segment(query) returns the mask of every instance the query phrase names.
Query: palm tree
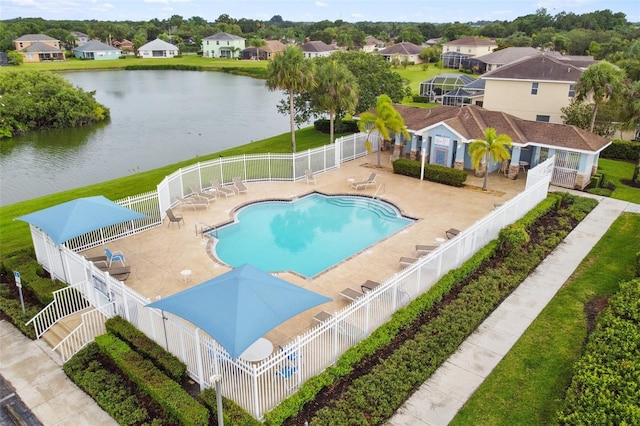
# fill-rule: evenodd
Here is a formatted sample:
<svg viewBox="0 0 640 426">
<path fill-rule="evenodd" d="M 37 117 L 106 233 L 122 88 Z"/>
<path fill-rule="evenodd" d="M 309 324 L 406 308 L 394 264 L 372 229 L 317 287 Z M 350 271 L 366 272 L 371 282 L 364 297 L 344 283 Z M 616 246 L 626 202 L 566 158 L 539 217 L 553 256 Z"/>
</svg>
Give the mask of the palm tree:
<svg viewBox="0 0 640 426">
<path fill-rule="evenodd" d="M 401 133 L 407 138 L 409 137 L 403 118 L 393 106 L 392 101 L 388 95 L 384 94 L 378 97 L 376 103 L 376 108 L 375 113 L 371 112 L 365 112 L 361 114 L 358 124 L 359 129 L 363 132 L 367 132 L 367 138 L 366 142 L 368 151 L 370 149 L 370 136 L 375 130 L 385 140 L 390 139 L 390 133 L 398 134 Z M 380 152 L 380 146 L 377 155 L 377 167 L 381 167 Z"/>
<path fill-rule="evenodd" d="M 609 98 L 619 93 L 623 90 L 624 71 L 612 64 L 606 61 L 601 61 L 590 66 L 582 72 L 576 86 L 576 99 L 580 101 L 587 99 L 590 95 L 594 104 L 589 130 L 591 133 L 593 131 L 599 106 Z"/>
<path fill-rule="evenodd" d="M 287 46 L 282 53 L 274 58 L 267 67 L 267 76 L 266 85 L 272 91 L 278 89 L 282 90 L 288 93 L 289 99 L 290 121 L 292 152 L 296 153 L 296 148 L 294 122 L 294 97 L 296 93 L 302 93 L 316 86 L 312 63 L 304 58 L 302 51 L 298 48 L 294 46 Z"/>
<path fill-rule="evenodd" d="M 512 140 L 508 135 L 504 134 L 496 135 L 496 130 L 490 127 L 485 129 L 484 139 L 473 140 L 469 145 L 469 153 L 471 157 L 473 168 L 478 169 L 482 163 L 485 165 L 485 170 L 482 190 L 487 190 L 488 182 L 488 163 L 489 158 L 493 162 L 500 162 L 511 158 L 508 148 L 512 147 Z"/>
<path fill-rule="evenodd" d="M 330 124 L 330 143 L 334 143 L 334 122 L 336 116 L 346 112 L 350 113 L 354 112 L 358 102 L 359 87 L 354 76 L 345 65 L 339 63 L 335 60 L 329 60 L 318 67 L 318 84 L 316 91 L 318 94 L 317 101 L 317 105 L 321 110 L 329 112 Z"/>
</svg>

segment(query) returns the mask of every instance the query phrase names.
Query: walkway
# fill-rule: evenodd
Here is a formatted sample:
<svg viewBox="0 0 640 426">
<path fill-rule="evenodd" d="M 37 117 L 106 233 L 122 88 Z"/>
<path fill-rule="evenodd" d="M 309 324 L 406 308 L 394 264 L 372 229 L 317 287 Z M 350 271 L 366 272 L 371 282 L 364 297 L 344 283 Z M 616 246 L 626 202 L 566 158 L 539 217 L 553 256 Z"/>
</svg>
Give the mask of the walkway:
<svg viewBox="0 0 640 426">
<path fill-rule="evenodd" d="M 67 378 L 61 367 L 60 359 L 43 340 L 33 341 L 27 338 L 11 324 L 4 320 L 0 320 L 0 377 L 4 379 L 19 398 L 15 403 L 21 405 L 19 399 L 30 409 L 31 413 L 18 409 L 28 425 L 88 425 L 92 424 L 107 425 L 118 425 L 115 421 L 95 403 L 93 399 L 86 394 Z M 30 414 L 35 415 L 42 423 L 34 419 Z"/>
<path fill-rule="evenodd" d="M 426 426 L 447 425 L 501 360 L 549 302 L 619 215 L 624 211 L 640 213 L 640 205 L 608 198 L 594 197 L 600 201 L 599 205 L 570 233 L 564 241 L 484 322 L 458 349 L 405 403 L 388 422 L 387 426 Z M 584 193 L 578 193 L 582 196 L 589 196 Z"/>
</svg>

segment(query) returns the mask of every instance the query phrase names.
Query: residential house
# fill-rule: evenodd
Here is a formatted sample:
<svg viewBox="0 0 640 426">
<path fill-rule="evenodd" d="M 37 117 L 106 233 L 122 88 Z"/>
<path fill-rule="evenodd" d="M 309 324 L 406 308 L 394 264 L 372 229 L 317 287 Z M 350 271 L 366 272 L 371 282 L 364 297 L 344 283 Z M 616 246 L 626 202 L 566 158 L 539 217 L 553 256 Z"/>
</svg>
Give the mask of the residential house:
<svg viewBox="0 0 640 426">
<path fill-rule="evenodd" d="M 368 36 L 366 37 L 365 38 L 365 42 L 361 49 L 363 51 L 368 53 L 372 53 L 380 50 L 384 48 L 386 44 L 382 41 L 372 36 Z"/>
<path fill-rule="evenodd" d="M 15 49 L 24 56 L 24 62 L 62 61 L 65 60 L 65 54 L 62 48 L 59 40 L 53 38 L 43 34 L 26 34 L 14 40 Z"/>
<path fill-rule="evenodd" d="M 394 57 L 397 58 L 402 62 L 406 61 L 410 63 L 418 64 L 423 62 L 419 57 L 419 56 L 423 49 L 423 47 L 417 45 L 409 42 L 401 42 L 388 47 L 378 52 L 388 61 L 392 61 Z"/>
<path fill-rule="evenodd" d="M 494 70 L 502 66 L 523 58 L 541 54 L 542 52 L 532 47 L 508 47 L 479 57 L 470 59 L 471 67 L 473 70 L 480 74 Z"/>
<path fill-rule="evenodd" d="M 442 96 L 457 89 L 460 89 L 475 81 L 476 79 L 466 74 L 460 74 L 444 73 L 433 77 L 420 83 L 419 91 L 419 95 L 423 97 L 427 97 L 429 102 L 442 102 Z"/>
<path fill-rule="evenodd" d="M 483 138 L 486 128 L 491 127 L 496 129 L 497 134 L 506 134 L 512 138 L 511 158 L 505 169 L 505 176 L 515 180 L 519 174 L 555 155 L 555 168 L 552 183 L 566 188 L 584 189 L 597 169 L 599 154 L 612 142 L 600 136 L 574 126 L 525 120 L 503 112 L 491 111 L 475 105 L 463 107 L 439 106 L 429 109 L 399 105 L 393 105 L 402 116 L 410 136 L 408 140 L 402 140 L 402 135 L 396 135 L 396 143 L 394 147 L 394 157 L 418 158 L 420 153 L 424 150 L 427 163 L 467 170 L 474 170 L 468 148 L 471 141 Z M 499 163 L 487 164 L 488 172 L 498 171 L 503 165 Z"/>
<path fill-rule="evenodd" d="M 123 55 L 131 55 L 135 54 L 135 47 L 132 41 L 131 41 L 127 39 L 123 39 L 122 41 L 113 40 L 112 43 L 113 46 L 121 50 Z"/>
<path fill-rule="evenodd" d="M 277 40 L 265 40 L 265 45 L 258 47 L 252 47 L 252 46 L 245 48 L 242 52 L 242 59 L 267 60 L 271 60 L 280 53 L 284 50 L 285 46 L 281 41 Z"/>
<path fill-rule="evenodd" d="M 179 48 L 172 44 L 157 38 L 156 39 L 143 45 L 138 48 L 138 56 L 141 58 L 172 58 L 179 54 Z"/>
<path fill-rule="evenodd" d="M 242 54 L 240 53 L 245 47 L 245 38 L 223 32 L 202 39 L 202 56 L 208 58 L 238 58 Z"/>
<path fill-rule="evenodd" d="M 338 50 L 322 41 L 310 41 L 301 45 L 302 52 L 305 58 L 312 58 L 322 56 L 328 56 Z"/>
<path fill-rule="evenodd" d="M 443 50 L 441 56 L 444 67 L 458 69 L 462 68 L 471 69 L 470 65 L 467 61 L 471 58 L 478 58 L 494 51 L 498 46 L 494 40 L 473 36 L 475 37 L 467 37 L 447 42 L 443 44 Z"/>
<path fill-rule="evenodd" d="M 90 37 L 86 34 L 78 31 L 71 31 L 70 33 L 75 39 L 75 46 L 79 46 L 88 42 Z"/>
<path fill-rule="evenodd" d="M 523 58 L 493 70 L 481 76 L 485 83 L 485 90 L 483 102 L 483 107 L 490 110 L 500 111 L 514 115 L 523 119 L 556 123 L 563 123 L 561 108 L 568 106 L 576 94 L 576 84 L 583 70 L 572 65 L 568 62 L 547 54 L 541 54 Z"/>
<path fill-rule="evenodd" d="M 73 49 L 74 56 L 78 59 L 91 60 L 107 60 L 118 59 L 122 54 L 121 50 L 97 40 L 92 40 L 84 44 Z"/>
</svg>

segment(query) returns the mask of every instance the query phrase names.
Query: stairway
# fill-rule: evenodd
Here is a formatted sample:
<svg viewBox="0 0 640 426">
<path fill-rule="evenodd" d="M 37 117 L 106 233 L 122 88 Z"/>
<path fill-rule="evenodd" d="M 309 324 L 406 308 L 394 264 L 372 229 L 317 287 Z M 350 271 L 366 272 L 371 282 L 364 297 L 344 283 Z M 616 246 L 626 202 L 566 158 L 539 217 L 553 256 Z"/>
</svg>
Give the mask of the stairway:
<svg viewBox="0 0 640 426">
<path fill-rule="evenodd" d="M 82 314 L 93 309 L 94 308 L 87 308 L 77 312 L 62 319 L 57 322 L 48 330 L 43 334 L 42 339 L 53 348 L 54 348 L 77 327 L 82 323 Z"/>
</svg>

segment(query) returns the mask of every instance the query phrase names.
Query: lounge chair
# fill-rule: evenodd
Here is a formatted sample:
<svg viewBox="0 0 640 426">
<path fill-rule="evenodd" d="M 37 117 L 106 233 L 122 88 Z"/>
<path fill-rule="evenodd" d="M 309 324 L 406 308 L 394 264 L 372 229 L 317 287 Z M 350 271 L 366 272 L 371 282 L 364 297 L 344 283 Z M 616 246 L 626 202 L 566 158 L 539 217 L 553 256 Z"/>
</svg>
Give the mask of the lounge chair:
<svg viewBox="0 0 640 426">
<path fill-rule="evenodd" d="M 368 179 L 358 182 L 353 182 L 351 183 L 351 187 L 356 190 L 360 189 L 361 188 L 365 188 L 365 189 L 370 185 L 375 185 L 375 181 L 377 174 L 376 172 L 372 172 Z"/>
<path fill-rule="evenodd" d="M 284 379 L 288 379 L 294 375 L 297 371 L 297 366 L 293 365 L 286 365 L 276 372 L 276 376 L 282 377 Z"/>
<path fill-rule="evenodd" d="M 399 261 L 400 266 L 405 267 L 406 267 L 414 263 L 418 260 L 417 258 L 407 257 L 401 257 Z"/>
<path fill-rule="evenodd" d="M 361 289 L 363 293 L 367 291 L 371 291 L 372 290 L 380 285 L 380 283 L 371 280 L 367 280 L 366 282 L 361 285 Z"/>
<path fill-rule="evenodd" d="M 287 359 L 291 360 L 289 361 L 294 361 L 298 358 L 298 354 L 295 350 L 291 350 L 287 351 L 282 345 L 279 345 L 279 348 L 281 352 L 287 352 Z"/>
<path fill-rule="evenodd" d="M 233 179 L 232 180 L 236 188 L 238 193 L 247 193 L 248 191 L 248 189 L 246 185 L 241 181 L 240 177 L 233 177 Z"/>
<path fill-rule="evenodd" d="M 181 203 L 181 209 L 185 206 L 191 207 L 195 210 L 198 207 L 204 207 L 209 208 L 209 200 L 196 194 L 191 194 L 190 196 L 183 198 L 178 198 Z"/>
<path fill-rule="evenodd" d="M 352 337 L 360 338 L 364 335 L 364 331 L 353 324 L 345 321 L 342 321 L 337 324 L 337 331 L 341 334 L 346 335 Z M 321 311 L 321 312 L 315 315 L 313 319 L 316 321 L 321 323 L 331 318 L 333 315 L 325 311 Z"/>
<path fill-rule="evenodd" d="M 236 192 L 232 189 L 231 188 L 223 187 L 218 180 L 212 180 L 211 183 L 213 189 L 219 194 L 223 195 L 227 198 L 230 196 L 235 196 Z"/>
<path fill-rule="evenodd" d="M 101 270 L 109 273 L 113 277 L 121 281 L 125 281 L 131 273 L 131 266 L 123 266 L 113 267 L 107 266 L 106 262 L 96 262 L 95 265 Z"/>
<path fill-rule="evenodd" d="M 189 187 L 193 194 L 195 194 L 210 201 L 215 201 L 217 198 L 214 192 L 207 193 L 195 187 L 190 185 Z"/>
<path fill-rule="evenodd" d="M 417 245 L 416 244 L 415 249 L 417 255 L 420 256 L 427 254 L 436 249 L 437 249 L 438 246 L 434 245 Z"/>
<path fill-rule="evenodd" d="M 306 183 L 309 184 L 310 182 L 317 183 L 316 178 L 313 174 L 312 170 L 310 169 L 306 169 L 305 172 L 306 179 Z"/>
<path fill-rule="evenodd" d="M 112 253 L 110 249 L 106 248 L 104 249 L 107 259 L 107 263 L 109 268 L 111 268 L 113 261 L 120 261 L 122 264 L 122 266 L 125 266 L 125 257 L 123 253 L 119 251 L 113 252 Z"/>
<path fill-rule="evenodd" d="M 314 320 L 318 322 L 323 322 L 331 318 L 332 316 L 333 315 L 328 312 L 324 311 L 321 311 L 313 317 Z"/>
<path fill-rule="evenodd" d="M 446 231 L 445 232 L 446 235 L 448 239 L 450 239 L 458 235 L 461 231 L 457 229 L 453 228 L 451 228 Z"/>
<path fill-rule="evenodd" d="M 348 287 L 341 291 L 340 294 L 341 295 L 353 301 L 357 299 L 362 296 L 363 296 L 363 293 L 357 290 Z"/>
<path fill-rule="evenodd" d="M 171 209 L 167 209 L 166 212 L 168 219 L 169 217 L 169 222 L 168 227 L 173 223 L 177 223 L 177 224 L 180 229 L 180 222 L 185 223 L 183 217 L 180 215 L 174 215 L 174 214 Z"/>
</svg>

